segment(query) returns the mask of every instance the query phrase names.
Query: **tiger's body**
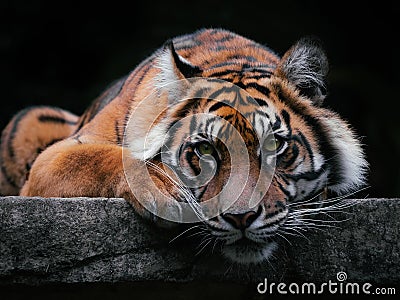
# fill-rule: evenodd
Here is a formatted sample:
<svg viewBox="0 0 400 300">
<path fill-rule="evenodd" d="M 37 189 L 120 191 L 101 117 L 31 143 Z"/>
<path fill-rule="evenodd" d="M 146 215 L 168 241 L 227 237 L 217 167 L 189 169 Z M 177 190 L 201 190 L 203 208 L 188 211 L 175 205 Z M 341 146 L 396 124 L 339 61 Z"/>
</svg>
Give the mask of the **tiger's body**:
<svg viewBox="0 0 400 300">
<path fill-rule="evenodd" d="M 223 119 L 229 122 L 244 141 L 249 157 L 248 178 L 234 204 L 223 211 L 217 206 L 218 216 L 203 221 L 209 235 L 223 241 L 223 255 L 233 260 L 245 263 L 262 261 L 270 256 L 276 245 L 273 239 L 275 235 L 295 222 L 290 205 L 311 199 L 326 189 L 338 195 L 351 192 L 363 186 L 367 164 L 358 140 L 346 122 L 333 112 L 321 106 L 325 93 L 324 79 L 327 73 L 327 62 L 324 53 L 316 43 L 306 40 L 299 41 L 281 58 L 264 46 L 225 30 L 206 29 L 173 39 L 145 60 L 128 76 L 118 81 L 95 101 L 80 118 L 60 109 L 47 107 L 37 107 L 24 110 L 15 116 L 4 130 L 1 139 L 0 195 L 19 194 L 23 196 L 60 197 L 123 197 L 132 204 L 138 214 L 158 222 L 164 222 L 144 207 L 131 190 L 125 170 L 135 168 L 136 161 L 146 161 L 151 179 L 162 193 L 180 202 L 188 201 L 188 197 L 199 203 L 218 195 L 227 180 L 231 166 L 225 147 L 207 132 L 217 128 L 218 133 L 226 136 L 224 143 L 229 145 L 231 133 L 219 120 Z M 213 156 L 219 166 L 215 176 L 204 184 L 191 188 L 181 187 L 164 171 L 170 167 L 159 158 L 164 138 L 172 154 L 168 159 L 170 166 L 179 165 L 189 177 L 201 172 L 200 159 Z M 262 170 L 260 149 L 271 149 L 277 165 L 270 185 L 256 206 L 250 208 L 248 203 Z M 132 114 L 149 95 L 156 92 L 157 96 L 153 104 L 141 107 L 140 121 L 148 130 L 138 127 L 128 131 L 127 125 Z M 189 136 L 193 126 L 183 123 L 172 132 L 168 131 L 187 116 L 194 116 L 195 128 L 205 133 L 201 138 Z M 217 79 L 223 81 L 216 91 L 212 85 L 197 86 L 189 81 L 191 77 Z M 224 82 L 238 86 L 256 100 L 257 106 L 239 92 L 234 92 Z M 267 123 L 272 125 L 275 145 L 265 138 Z M 152 196 L 144 199 L 159 209 L 166 204 Z M 204 123 L 199 115 L 205 113 L 220 117 Z M 216 95 L 223 96 L 225 103 L 213 100 Z"/>
</svg>

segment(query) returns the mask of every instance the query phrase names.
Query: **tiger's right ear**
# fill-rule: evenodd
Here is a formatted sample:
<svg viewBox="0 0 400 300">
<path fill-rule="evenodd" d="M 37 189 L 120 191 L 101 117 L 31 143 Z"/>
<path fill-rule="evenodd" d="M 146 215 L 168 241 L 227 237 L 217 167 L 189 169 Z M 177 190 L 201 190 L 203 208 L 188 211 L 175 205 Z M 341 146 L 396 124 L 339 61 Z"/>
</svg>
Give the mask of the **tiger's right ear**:
<svg viewBox="0 0 400 300">
<path fill-rule="evenodd" d="M 326 88 L 325 84 L 328 71 L 328 61 L 325 53 L 322 48 L 320 41 L 318 39 L 307 37 L 309 38 L 304 38 L 299 41 L 287 51 L 281 60 L 275 72 L 275 75 L 284 78 L 293 84 L 297 88 L 301 95 L 308 97 L 315 105 L 321 105 L 326 95 Z"/>
<path fill-rule="evenodd" d="M 200 68 L 191 64 L 191 63 L 178 54 L 175 49 L 172 40 L 168 40 L 161 49 L 161 53 L 158 59 L 158 67 L 161 71 L 161 75 L 157 77 L 158 85 L 163 85 L 171 83 L 175 81 L 194 77 L 198 77 L 202 72 Z"/>
</svg>

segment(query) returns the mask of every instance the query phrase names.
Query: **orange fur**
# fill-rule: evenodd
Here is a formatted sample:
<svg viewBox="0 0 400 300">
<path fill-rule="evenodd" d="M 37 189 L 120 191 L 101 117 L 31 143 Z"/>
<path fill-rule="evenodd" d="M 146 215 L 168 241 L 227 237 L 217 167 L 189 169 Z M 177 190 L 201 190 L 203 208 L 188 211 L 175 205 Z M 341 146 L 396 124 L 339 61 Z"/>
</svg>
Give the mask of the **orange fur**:
<svg viewBox="0 0 400 300">
<path fill-rule="evenodd" d="M 308 170 L 308 179 L 316 172 L 313 160 L 325 163 L 337 155 L 344 159 L 345 155 L 336 153 L 335 140 L 339 135 L 329 136 L 331 129 L 328 120 L 334 120 L 336 126 L 349 132 L 345 141 L 353 145 L 355 154 L 360 153 L 360 175 L 363 162 L 362 153 L 348 125 L 332 112 L 319 106 L 323 98 L 321 86 L 313 86 L 311 92 L 316 91 L 316 97 L 308 96 L 309 91 L 289 80 L 301 72 L 288 76 L 290 60 L 301 60 L 301 45 L 293 48 L 281 59 L 269 49 L 248 39 L 227 31 L 210 29 L 175 38 L 172 46 L 165 46 L 143 61 L 130 75 L 116 83 L 99 97 L 80 118 L 61 110 L 44 107 L 32 109 L 16 116 L 3 131 L 1 146 L 0 194 L 19 194 L 23 196 L 62 197 L 122 197 L 128 200 L 142 216 L 152 217 L 135 198 L 125 178 L 123 160 L 126 168 L 134 169 L 137 162 L 125 151 L 124 136 L 128 135 L 131 140 L 142 137 L 140 132 L 125 132 L 130 113 L 161 85 L 163 76 L 173 76 L 165 80 L 182 79 L 180 85 L 188 85 L 184 72 L 192 71 L 194 77 L 215 78 L 238 85 L 254 98 L 264 103 L 282 123 L 286 122 L 291 134 L 298 138 L 288 142 L 287 156 L 277 166 L 277 175 L 263 199 L 267 215 L 279 214 L 288 199 L 288 192 L 282 187 L 289 182 L 281 177 L 294 175 L 295 167 L 290 168 L 284 165 L 299 156 L 302 160 L 302 168 Z M 200 98 L 193 106 L 188 101 L 172 106 L 167 93 L 160 92 L 153 104 L 144 107 L 141 116 L 144 126 L 156 120 L 152 128 L 167 120 L 171 123 L 180 119 L 184 113 L 189 114 L 208 112 L 215 102 Z M 259 142 L 250 123 L 238 113 L 230 121 L 243 137 L 250 154 L 251 179 L 244 189 L 241 200 L 236 204 L 235 213 L 243 209 L 243 198 L 249 199 L 260 169 L 257 154 Z M 152 179 L 163 193 L 178 199 L 176 188 L 159 171 L 148 169 Z M 218 193 L 228 176 L 227 164 L 220 170 L 219 177 L 212 181 L 204 195 L 209 198 Z M 223 118 L 232 113 L 232 109 L 222 107 L 212 113 Z M 251 114 L 259 108 L 246 102 L 240 110 Z M 350 189 L 351 184 L 355 187 L 361 183 L 348 183 L 346 188 L 335 182 L 335 191 Z M 327 141 L 331 144 L 325 153 L 333 157 L 324 157 L 323 147 L 327 147 Z M 322 184 L 329 185 L 330 175 L 326 175 Z M 321 132 L 326 133 L 325 141 L 320 144 Z M 167 169 L 161 162 L 153 160 L 159 167 Z M 158 116 L 157 108 L 168 109 Z M 187 124 L 180 129 L 189 131 L 191 127 Z M 185 132 L 181 131 L 177 138 L 183 138 Z M 196 88 L 189 96 L 196 97 Z M 191 164 L 198 164 L 198 160 L 192 159 Z M 49 143 L 60 141 L 45 149 Z M 137 177 L 132 179 L 140 182 L 141 178 Z M 177 85 L 177 92 L 183 86 Z M 171 63 L 171 69 L 165 63 Z M 150 197 L 148 201 L 157 201 Z M 226 97 L 232 97 L 227 92 Z"/>
</svg>

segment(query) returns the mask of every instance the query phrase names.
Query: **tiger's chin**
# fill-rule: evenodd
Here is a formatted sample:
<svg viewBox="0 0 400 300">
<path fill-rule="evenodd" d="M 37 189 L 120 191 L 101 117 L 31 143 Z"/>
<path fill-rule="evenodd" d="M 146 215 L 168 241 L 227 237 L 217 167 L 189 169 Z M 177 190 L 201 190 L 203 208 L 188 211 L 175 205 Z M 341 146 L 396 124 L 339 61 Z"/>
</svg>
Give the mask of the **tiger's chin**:
<svg viewBox="0 0 400 300">
<path fill-rule="evenodd" d="M 272 241 L 267 243 L 258 243 L 247 240 L 242 239 L 232 244 L 226 245 L 222 248 L 222 255 L 228 259 L 234 262 L 244 264 L 255 264 L 260 263 L 269 259 L 274 251 L 278 248 L 277 243 Z"/>
</svg>

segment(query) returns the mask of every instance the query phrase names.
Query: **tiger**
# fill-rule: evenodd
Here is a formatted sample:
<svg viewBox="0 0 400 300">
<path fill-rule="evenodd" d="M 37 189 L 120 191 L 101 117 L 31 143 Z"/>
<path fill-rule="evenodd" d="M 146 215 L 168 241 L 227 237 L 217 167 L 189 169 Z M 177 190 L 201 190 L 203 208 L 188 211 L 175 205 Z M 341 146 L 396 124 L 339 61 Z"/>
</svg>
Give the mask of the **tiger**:
<svg viewBox="0 0 400 300">
<path fill-rule="evenodd" d="M 361 141 L 350 124 L 331 109 L 324 106 L 327 94 L 328 59 L 321 41 L 313 37 L 304 37 L 296 42 L 281 56 L 266 46 L 228 30 L 217 28 L 207 28 L 170 39 L 126 76 L 116 81 L 97 98 L 80 117 L 60 108 L 43 106 L 26 108 L 14 116 L 1 134 L 0 181 L 0 194 L 5 195 L 52 197 L 92 197 L 123 198 L 130 203 L 138 215 L 160 226 L 173 227 L 180 223 L 176 218 L 164 218 L 162 213 L 179 203 L 187 203 L 197 219 L 192 219 L 209 239 L 221 242 L 221 255 L 230 261 L 244 264 L 259 263 L 271 258 L 279 247 L 278 238 L 287 234 L 295 234 L 310 214 L 306 206 L 313 207 L 312 213 L 323 209 L 327 196 L 340 197 L 357 191 L 366 185 L 368 165 Z M 211 162 L 213 173 L 201 182 L 199 177 Z M 216 200 L 206 207 L 211 213 L 206 216 L 197 208 L 211 199 Z M 159 194 L 146 190 L 137 192 L 150 181 Z M 239 161 L 238 168 L 234 166 L 233 155 Z M 253 198 L 256 186 L 260 196 Z M 301 214 L 303 208 L 308 214 Z"/>
</svg>

